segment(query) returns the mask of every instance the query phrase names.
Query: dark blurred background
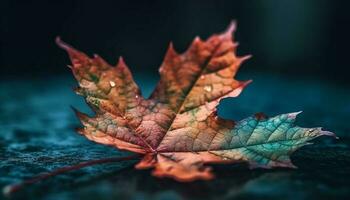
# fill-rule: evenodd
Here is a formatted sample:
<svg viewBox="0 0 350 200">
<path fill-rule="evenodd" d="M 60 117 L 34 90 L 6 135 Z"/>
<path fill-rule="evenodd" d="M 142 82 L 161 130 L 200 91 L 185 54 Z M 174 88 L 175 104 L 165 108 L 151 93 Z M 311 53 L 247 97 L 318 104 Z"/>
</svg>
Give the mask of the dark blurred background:
<svg viewBox="0 0 350 200">
<path fill-rule="evenodd" d="M 233 18 L 238 21 L 238 27 L 235 37 L 239 44 L 238 55 L 252 54 L 253 58 L 243 64 L 237 76 L 238 80 L 255 80 L 238 98 L 229 98 L 222 101 L 218 110 L 221 117 L 239 120 L 262 111 L 269 116 L 303 110 L 295 124 L 304 127 L 322 127 L 337 134 L 341 139 L 321 137 L 314 144 L 302 148 L 293 154 L 292 160 L 299 170 L 250 170 L 245 167 L 233 165 L 216 166 L 217 179 L 207 182 L 201 181 L 185 184 L 166 179 L 154 178 L 149 171 L 133 170 L 133 163 L 116 163 L 86 168 L 31 186 L 16 194 L 14 199 L 58 199 L 62 200 L 79 199 L 172 199 L 176 200 L 193 199 L 288 199 L 292 200 L 317 199 L 350 199 L 350 129 L 349 125 L 350 103 L 349 55 L 350 43 L 350 1 L 316 0 L 246 0 L 236 1 L 211 0 L 166 1 L 156 0 L 141 1 L 63 0 L 0 0 L 0 186 L 1 187 L 61 167 L 93 159 L 126 156 L 125 152 L 89 141 L 73 131 L 80 125 L 69 105 L 91 114 L 82 98 L 73 92 L 76 82 L 67 66 L 70 62 L 65 52 L 57 47 L 54 41 L 56 36 L 60 36 L 63 40 L 90 55 L 97 53 L 113 65 L 122 54 L 146 97 L 150 93 L 158 80 L 158 70 L 170 41 L 174 43 L 176 50 L 183 53 L 197 34 L 204 39 L 215 33 L 222 32 Z"/>
<path fill-rule="evenodd" d="M 55 45 L 54 40 L 56 36 L 61 36 L 63 40 L 90 54 L 95 53 L 99 54 L 112 64 L 116 63 L 118 56 L 122 55 L 133 72 L 146 71 L 156 73 L 161 62 L 169 42 L 173 41 L 178 51 L 184 51 L 196 35 L 206 38 L 212 34 L 224 30 L 232 19 L 238 20 L 238 30 L 235 36 L 240 43 L 239 54 L 250 54 L 254 56 L 242 70 L 260 71 L 298 76 L 304 76 L 328 80 L 338 83 L 349 83 L 348 78 L 350 37 L 350 18 L 348 1 L 312 0 L 300 0 L 294 1 L 284 0 L 244 1 L 221 0 L 211 1 L 163 1 L 159 0 L 139 1 L 81 1 L 63 0 L 57 1 L 25 0 L 1 0 L 1 78 L 55 76 L 59 74 L 70 74 L 69 70 L 65 66 L 69 63 L 66 54 Z"/>
</svg>

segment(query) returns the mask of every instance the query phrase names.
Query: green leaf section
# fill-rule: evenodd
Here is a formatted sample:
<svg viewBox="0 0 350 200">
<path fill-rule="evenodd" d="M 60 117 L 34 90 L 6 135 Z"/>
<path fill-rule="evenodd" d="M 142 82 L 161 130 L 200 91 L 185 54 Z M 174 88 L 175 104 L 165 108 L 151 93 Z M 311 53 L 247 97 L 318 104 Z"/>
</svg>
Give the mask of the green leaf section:
<svg viewBox="0 0 350 200">
<path fill-rule="evenodd" d="M 324 131 L 319 128 L 304 128 L 296 126 L 294 124 L 296 117 L 300 112 L 293 113 L 284 114 L 269 118 L 259 115 L 245 119 L 237 123 L 227 136 L 222 145 L 222 150 L 210 151 L 212 153 L 230 160 L 242 160 L 250 162 L 250 168 L 263 167 L 261 168 L 282 167 L 295 167 L 291 162 L 289 157 L 296 149 L 311 143 L 307 142 L 322 135 L 335 136 L 333 132 Z"/>
</svg>

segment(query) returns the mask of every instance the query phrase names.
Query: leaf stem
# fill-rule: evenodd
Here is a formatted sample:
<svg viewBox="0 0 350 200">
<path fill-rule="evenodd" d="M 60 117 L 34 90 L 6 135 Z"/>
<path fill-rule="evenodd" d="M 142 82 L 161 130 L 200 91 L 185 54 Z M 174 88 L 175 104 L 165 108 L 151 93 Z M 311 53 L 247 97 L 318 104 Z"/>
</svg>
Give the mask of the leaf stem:
<svg viewBox="0 0 350 200">
<path fill-rule="evenodd" d="M 122 157 L 105 158 L 101 159 L 82 162 L 75 165 L 68 166 L 60 168 L 57 169 L 47 173 L 40 174 L 29 179 L 16 184 L 12 184 L 8 185 L 3 188 L 3 193 L 6 197 L 17 191 L 21 190 L 24 186 L 33 184 L 57 175 L 76 170 L 86 167 L 101 164 L 114 162 L 118 162 L 131 160 L 135 160 L 141 157 L 140 156 L 139 154 L 138 154 L 130 156 Z"/>
</svg>

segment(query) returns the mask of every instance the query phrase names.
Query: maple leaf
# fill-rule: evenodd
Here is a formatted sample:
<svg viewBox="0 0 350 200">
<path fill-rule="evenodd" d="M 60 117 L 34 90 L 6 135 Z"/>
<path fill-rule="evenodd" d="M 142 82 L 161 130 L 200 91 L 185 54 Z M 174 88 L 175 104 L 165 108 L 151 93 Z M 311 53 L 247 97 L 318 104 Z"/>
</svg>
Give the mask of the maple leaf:
<svg viewBox="0 0 350 200">
<path fill-rule="evenodd" d="M 92 59 L 57 38 L 57 44 L 68 52 L 72 62 L 71 69 L 79 84 L 76 92 L 85 97 L 87 102 L 95 112 L 97 116 L 91 117 L 78 111 L 76 113 L 85 128 L 78 129 L 78 132 L 95 142 L 113 146 L 119 149 L 126 150 L 144 155 L 143 159 L 135 167 L 139 169 L 154 168 L 153 175 L 160 177 L 171 177 L 179 181 L 205 180 L 213 178 L 211 168 L 204 164 L 211 163 L 226 163 L 247 162 L 251 168 L 294 167 L 289 157 L 292 152 L 308 143 L 308 141 L 322 135 L 334 136 L 332 132 L 324 131 L 319 128 L 303 128 L 293 125 L 298 113 L 283 114 L 268 119 L 262 113 L 237 122 L 218 117 L 216 109 L 221 99 L 229 97 L 237 97 L 241 92 L 251 81 L 238 81 L 233 78 L 242 62 L 251 56 L 238 57 L 236 53 L 237 43 L 233 43 L 233 36 L 236 26 L 233 21 L 224 33 L 213 35 L 204 42 L 197 36 L 185 53 L 178 54 L 170 43 L 165 58 L 159 70 L 161 78 L 155 90 L 149 98 L 144 98 L 141 93 L 124 61 L 120 58 L 117 66 L 111 66 L 96 54 Z"/>
</svg>

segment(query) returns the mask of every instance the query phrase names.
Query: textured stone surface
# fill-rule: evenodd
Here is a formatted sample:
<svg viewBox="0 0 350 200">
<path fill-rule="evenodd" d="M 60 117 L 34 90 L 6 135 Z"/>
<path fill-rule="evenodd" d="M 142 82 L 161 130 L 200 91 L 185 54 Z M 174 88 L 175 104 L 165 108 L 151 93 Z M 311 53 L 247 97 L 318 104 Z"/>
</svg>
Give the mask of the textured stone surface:
<svg viewBox="0 0 350 200">
<path fill-rule="evenodd" d="M 178 183 L 168 179 L 158 179 L 151 176 L 148 171 L 137 171 L 132 169 L 133 162 L 115 163 L 91 167 L 56 177 L 42 183 L 31 186 L 13 196 L 13 198 L 54 199 L 113 199 L 125 197 L 133 199 L 187 199 L 238 198 L 245 199 L 270 197 L 277 200 L 284 196 L 288 199 L 345 198 L 349 196 L 350 172 L 349 128 L 347 124 L 347 119 L 350 112 L 350 95 L 347 87 L 316 81 L 310 81 L 260 74 L 243 74 L 243 79 L 251 77 L 255 80 L 242 94 L 239 98 L 224 100 L 219 108 L 219 114 L 224 117 L 240 120 L 257 112 L 263 111 L 271 117 L 276 114 L 304 110 L 297 121 L 299 125 L 309 127 L 321 125 L 341 137 L 338 141 L 322 137 L 315 141 L 316 145 L 304 147 L 292 156 L 294 163 L 299 166 L 299 170 L 248 170 L 244 165 L 215 166 L 217 178 L 209 182 Z M 112 148 L 93 143 L 75 133 L 74 130 L 79 124 L 69 106 L 72 105 L 84 111 L 89 112 L 83 100 L 71 90 L 75 85 L 72 77 L 57 77 L 55 78 L 44 78 L 40 80 L 1 81 L 0 86 L 0 186 L 19 181 L 39 173 L 87 160 L 116 156 L 122 156 L 127 154 Z M 158 78 L 136 74 L 136 81 L 140 83 L 145 96 L 149 94 Z"/>
</svg>

